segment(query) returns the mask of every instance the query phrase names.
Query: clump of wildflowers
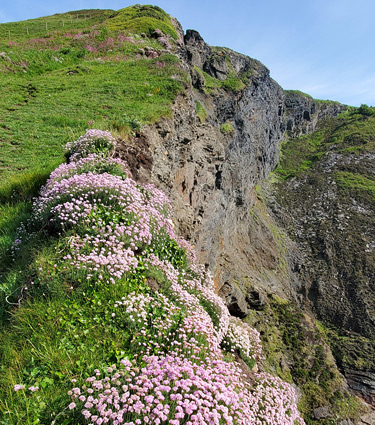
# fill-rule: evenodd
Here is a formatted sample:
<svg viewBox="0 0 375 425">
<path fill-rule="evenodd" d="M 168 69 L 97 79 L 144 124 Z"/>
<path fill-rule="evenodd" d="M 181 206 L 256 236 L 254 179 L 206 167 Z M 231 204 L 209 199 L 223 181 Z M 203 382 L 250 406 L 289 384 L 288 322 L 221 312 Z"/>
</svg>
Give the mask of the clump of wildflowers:
<svg viewBox="0 0 375 425">
<path fill-rule="evenodd" d="M 236 317 L 230 317 L 228 330 L 223 341 L 223 346 L 229 351 L 234 352 L 238 352 L 245 360 L 249 361 L 253 360 L 255 362 L 262 360 L 262 350 L 260 336 L 259 332 L 246 324 Z"/>
<path fill-rule="evenodd" d="M 186 358 L 171 354 L 166 356 L 146 356 L 142 359 L 145 365 L 140 371 L 129 360 L 124 359 L 120 368 L 110 367 L 110 376 L 99 378 L 98 374 L 88 378 L 84 389 L 74 388 L 71 392 L 72 401 L 80 404 L 83 416 L 92 423 L 99 424 L 109 422 L 115 424 L 164 424 L 168 423 L 173 425 L 186 424 L 192 425 L 225 423 L 243 425 L 257 422 L 252 407 L 256 401 L 235 365 L 218 360 L 205 364 L 197 364 Z"/>
<path fill-rule="evenodd" d="M 279 378 L 266 373 L 256 374 L 256 382 L 251 391 L 257 402 L 255 406 L 257 420 L 256 424 L 294 425 L 306 425 L 299 412 L 298 413 L 296 394 L 293 387 Z"/>
<path fill-rule="evenodd" d="M 70 161 L 74 161 L 80 158 L 85 157 L 92 153 L 95 153 L 103 156 L 107 156 L 111 155 L 114 151 L 116 147 L 116 140 L 110 132 L 96 129 L 88 129 L 86 133 L 75 141 L 67 143 L 65 146 L 67 152 L 66 154 Z"/>
<path fill-rule="evenodd" d="M 131 177 L 131 173 L 128 168 L 127 164 L 119 158 L 106 158 L 98 154 L 93 153 L 76 161 L 73 161 L 68 164 L 64 163 L 62 164 L 52 172 L 43 189 L 41 195 L 56 182 L 70 177 L 76 175 L 90 172 L 94 174 L 98 174 L 109 173 L 109 174 L 127 177 Z"/>
<path fill-rule="evenodd" d="M 71 399 L 66 411 L 78 409 L 91 425 L 109 424 L 140 425 L 219 425 L 304 425 L 298 412 L 293 388 L 279 379 L 263 373 L 254 374 L 254 384 L 249 383 L 237 363 L 225 361 L 222 349 L 239 354 L 246 362 L 259 362 L 262 357 L 259 333 L 237 319 L 231 317 L 223 301 L 214 291 L 214 283 L 210 273 L 197 263 L 195 254 L 188 242 L 178 237 L 174 230 L 171 204 L 166 195 L 151 184 L 142 186 L 133 180 L 126 164 L 120 160 L 111 158 L 117 143 L 110 133 L 92 129 L 76 141 L 67 145 L 69 164 L 63 164 L 54 171 L 35 202 L 31 225 L 35 228 L 52 228 L 69 237 L 65 241 L 65 250 L 58 268 L 62 270 L 70 268 L 85 272 L 90 286 L 101 282 L 113 284 L 127 282 L 123 278 L 139 271 L 149 275 L 157 271 L 165 285 L 159 292 L 131 292 L 120 300 L 114 300 L 108 324 L 126 328 L 130 332 L 131 360 L 123 359 L 118 366 L 113 364 L 102 378 L 99 369 L 80 386 L 73 380 L 75 386 L 68 393 Z M 15 385 L 14 390 L 25 389 L 24 385 Z M 29 390 L 34 393 L 39 387 L 30 386 Z M 22 243 L 20 238 L 15 244 L 15 248 Z"/>
</svg>

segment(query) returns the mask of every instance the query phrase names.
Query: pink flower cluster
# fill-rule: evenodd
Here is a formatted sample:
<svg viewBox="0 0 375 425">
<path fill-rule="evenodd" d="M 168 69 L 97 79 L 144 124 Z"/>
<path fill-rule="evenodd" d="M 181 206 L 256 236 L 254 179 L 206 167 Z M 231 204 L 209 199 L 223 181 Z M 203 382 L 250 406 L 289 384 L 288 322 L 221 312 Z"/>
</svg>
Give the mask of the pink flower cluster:
<svg viewBox="0 0 375 425">
<path fill-rule="evenodd" d="M 128 359 L 123 361 L 123 368 L 117 370 L 111 367 L 112 376 L 99 379 L 98 374 L 87 379 L 87 384 L 82 391 L 78 388 L 73 389 L 71 397 L 75 402 L 80 401 L 83 406 L 82 414 L 93 424 L 111 423 L 128 425 L 143 424 L 167 424 L 177 425 L 184 424 L 188 425 L 209 424 L 255 424 L 256 418 L 253 408 L 256 402 L 235 365 L 218 360 L 214 361 L 210 364 L 199 365 L 186 358 L 182 358 L 172 354 L 164 356 L 146 356 L 142 359 L 146 365 L 139 371 Z"/>
<path fill-rule="evenodd" d="M 132 43 L 135 43 L 135 41 L 133 37 L 126 36 L 123 34 L 119 34 L 117 37 L 118 41 L 120 42 L 124 42 L 124 41 Z"/>
<path fill-rule="evenodd" d="M 194 252 L 190 245 L 175 234 L 171 217 L 171 205 L 167 197 L 152 185 L 141 186 L 132 179 L 125 163 L 106 157 L 112 155 L 116 142 L 110 133 L 89 129 L 85 135 L 69 145 L 71 163 L 63 165 L 53 172 L 34 205 L 33 223 L 53 223 L 63 233 L 74 228 L 75 234 L 69 233 L 66 243 L 67 251 L 62 260 L 62 268 L 71 266 L 86 271 L 90 282 L 103 281 L 114 284 L 126 274 L 137 273 L 138 268 L 151 274 L 155 273 L 164 275 L 162 281 L 169 284 L 161 292 L 132 294 L 115 302 L 111 319 L 132 331 L 132 361 L 124 359 L 118 371 L 115 364 L 108 370 L 109 376 L 101 378 L 99 369 L 80 387 L 75 387 L 68 393 L 71 397 L 70 410 L 79 409 L 91 425 L 105 423 L 135 425 L 143 424 L 162 425 L 219 425 L 223 424 L 244 425 L 289 425 L 304 424 L 296 408 L 294 391 L 291 386 L 267 374 L 254 375 L 255 385 L 248 383 L 238 363 L 225 361 L 221 346 L 236 350 L 257 362 L 261 357 L 260 335 L 237 319 L 232 319 L 222 299 L 215 293 L 212 277 L 203 267 L 197 264 Z M 186 250 L 187 264 L 181 268 L 173 265 L 173 253 L 182 248 Z M 115 168 L 119 174 L 111 174 Z"/>
<path fill-rule="evenodd" d="M 15 392 L 25 389 L 25 385 L 20 384 L 16 384 L 15 386 L 14 384 L 14 390 Z M 29 391 L 34 392 L 38 391 L 39 389 L 39 387 L 35 386 L 30 386 L 28 389 Z"/>
<path fill-rule="evenodd" d="M 231 316 L 228 329 L 223 342 L 224 347 L 233 352 L 237 351 L 243 355 L 245 355 L 247 359 L 252 359 L 258 362 L 262 359 L 262 350 L 260 336 L 259 332 L 237 318 Z"/>
<path fill-rule="evenodd" d="M 180 241 L 175 233 L 170 219 L 171 207 L 169 200 L 164 194 L 151 184 L 141 187 L 132 179 L 125 163 L 119 159 L 105 158 L 98 153 L 74 160 L 68 164 L 63 164 L 54 171 L 41 191 L 40 197 L 35 201 L 33 217 L 34 227 L 49 225 L 53 225 L 62 230 L 76 229 L 76 235 L 70 237 L 67 243 L 69 251 L 64 257 L 64 261 L 69 261 L 70 265 L 88 272 L 88 279 L 104 280 L 111 283 L 137 268 L 138 261 L 134 252 L 146 254 L 160 249 L 172 239 L 177 245 Z M 80 138 L 71 148 L 80 153 L 87 150 L 87 139 Z M 89 132 L 90 139 L 94 131 Z M 109 174 L 115 172 L 120 175 Z M 94 134 L 98 134 L 96 129 Z"/>
<path fill-rule="evenodd" d="M 266 373 L 256 374 L 256 382 L 251 391 L 258 401 L 257 406 L 257 420 L 254 424 L 265 425 L 304 425 L 305 423 L 298 411 L 296 401 L 296 396 L 294 388 L 279 378 Z"/>
<path fill-rule="evenodd" d="M 88 129 L 86 133 L 77 140 L 73 142 L 70 142 L 65 145 L 65 148 L 68 152 L 70 159 L 70 161 L 74 161 L 80 158 L 85 157 L 91 153 L 95 153 L 100 154 L 104 156 L 109 156 L 109 154 L 113 153 L 116 147 L 116 140 L 110 132 L 96 129 Z"/>
<path fill-rule="evenodd" d="M 105 158 L 99 154 L 92 153 L 76 161 L 70 162 L 69 164 L 65 163 L 62 164 L 52 172 L 43 189 L 41 196 L 47 190 L 52 187 L 53 184 L 57 182 L 75 175 L 86 173 L 90 172 L 94 174 L 102 174 L 106 172 L 114 175 L 114 170 L 118 169 L 119 174 L 131 177 L 131 172 L 129 171 L 125 162 L 117 158 Z"/>
<path fill-rule="evenodd" d="M 86 379 L 86 384 L 79 388 L 73 388 L 69 393 L 73 401 L 69 407 L 82 406 L 82 415 L 93 424 L 101 424 L 106 423 L 130 425 L 142 424 L 201 425 L 221 424 L 242 425 L 304 425 L 295 405 L 295 394 L 293 388 L 279 379 L 266 374 L 256 375 L 256 384 L 252 388 L 234 363 L 228 363 L 222 360 L 215 360 L 200 364 L 195 363 L 189 359 L 172 354 L 162 356 L 143 356 L 145 366 L 140 370 L 127 359 L 122 360 L 119 370 L 114 364 L 108 370 L 110 375 L 100 379 L 100 371 L 96 369 L 96 374 Z"/>
<path fill-rule="evenodd" d="M 93 53 L 97 53 L 98 51 L 99 50 L 95 47 L 90 45 L 87 45 L 86 48 L 89 52 Z"/>
</svg>

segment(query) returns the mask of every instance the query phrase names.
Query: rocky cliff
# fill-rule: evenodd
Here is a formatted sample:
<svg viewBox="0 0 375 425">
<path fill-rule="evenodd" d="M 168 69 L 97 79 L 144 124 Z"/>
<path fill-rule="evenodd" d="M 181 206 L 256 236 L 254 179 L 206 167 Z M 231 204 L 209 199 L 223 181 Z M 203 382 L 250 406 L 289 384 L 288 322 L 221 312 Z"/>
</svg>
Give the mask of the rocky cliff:
<svg viewBox="0 0 375 425">
<path fill-rule="evenodd" d="M 277 171 L 281 179 L 274 185 L 279 211 L 280 223 L 287 228 L 290 235 L 296 241 L 301 258 L 297 272 L 302 283 L 300 290 L 305 308 L 311 308 L 316 316 L 331 327 L 329 334 L 338 364 L 345 375 L 351 388 L 360 392 L 367 401 L 374 403 L 375 397 L 374 365 L 375 347 L 374 307 L 375 295 L 373 284 L 375 275 L 373 243 L 374 227 L 374 148 L 373 143 L 374 117 L 363 114 L 359 111 L 353 111 L 333 121 L 325 123 L 319 132 L 307 138 L 289 141 L 285 146 L 285 155 Z"/>
<path fill-rule="evenodd" d="M 288 128 L 295 133 L 312 131 L 319 125 L 321 117 L 337 115 L 344 107 L 338 104 L 321 104 L 302 95 L 289 95 L 270 77 L 268 69 L 258 61 L 224 48 L 213 48 L 207 45 L 196 31 L 188 30 L 180 47 L 179 53 L 183 64 L 190 72 L 191 84 L 183 95 L 179 96 L 173 107 L 173 116 L 145 129 L 142 135 L 147 141 L 152 166 L 143 168 L 140 173 L 149 173 L 172 197 L 177 207 L 176 221 L 181 232 L 196 244 L 201 260 L 214 271 L 216 283 L 229 296 L 229 289 L 234 297 L 236 283 L 242 287 L 253 282 L 264 289 L 280 293 L 289 298 L 293 296 L 286 270 L 280 270 L 279 245 L 266 222 L 252 229 L 253 208 L 256 201 L 256 185 L 274 169 L 278 161 L 280 144 L 284 139 Z"/>
<path fill-rule="evenodd" d="M 332 307 L 331 299 L 344 292 L 336 283 L 332 286 L 331 276 L 341 273 L 344 280 L 349 277 L 343 269 L 334 273 L 335 256 L 357 255 L 348 244 L 336 252 L 328 247 L 340 245 L 335 241 L 335 234 L 343 229 L 328 223 L 329 212 L 322 212 L 334 197 L 329 179 L 320 186 L 314 181 L 285 186 L 264 190 L 264 182 L 279 162 L 280 146 L 285 140 L 317 131 L 328 118 L 335 117 L 348 107 L 335 102 L 318 101 L 300 92 L 285 91 L 270 77 L 268 69 L 258 61 L 224 48 L 215 48 L 207 45 L 196 31 L 188 30 L 185 36 L 179 26 L 179 40 L 178 53 L 184 69 L 189 73 L 191 82 L 174 103 L 172 117 L 164 119 L 155 125 L 144 128 L 135 148 L 140 159 L 133 164 L 133 170 L 140 178 L 151 179 L 169 195 L 175 206 L 175 223 L 181 233 L 195 245 L 199 260 L 212 270 L 217 290 L 225 300 L 232 315 L 243 318 L 261 328 L 265 320 L 270 327 L 284 324 L 286 317 L 280 317 L 277 296 L 301 307 L 311 316 L 315 314 L 331 323 L 334 315 L 338 324 L 342 319 Z M 299 348 L 307 359 L 301 367 L 299 358 L 290 353 L 297 348 L 287 342 L 288 334 L 277 331 L 277 336 L 264 329 L 265 339 L 269 338 L 270 352 L 274 353 L 271 341 L 277 340 L 284 351 L 273 367 L 287 375 L 291 373 L 295 381 L 307 392 L 308 380 L 315 380 L 318 386 L 330 385 L 331 398 L 328 403 L 336 403 L 337 394 L 345 393 L 346 384 L 338 372 L 322 334 L 309 318 L 295 330 L 303 342 Z M 323 423 L 345 417 L 324 405 L 324 392 L 307 409 L 313 420 Z M 316 366 L 317 358 L 329 371 L 332 386 L 320 372 L 302 379 L 294 376 Z M 294 214 L 293 200 L 283 204 L 280 199 L 297 192 L 302 203 Z M 351 322 L 354 313 L 350 313 L 353 305 L 349 291 L 341 309 L 347 311 L 347 321 Z M 347 380 L 363 387 L 363 381 L 354 373 Z M 331 242 L 327 242 L 320 233 L 325 230 L 329 231 Z M 299 321 L 296 310 L 290 317 L 293 324 Z M 315 248 L 318 238 L 321 242 L 323 254 Z M 289 228 L 300 228 L 299 239 Z M 351 229 L 350 223 L 343 218 L 341 224 Z M 320 408 L 328 409 L 328 413 L 320 417 Z M 308 354 L 308 348 L 311 344 L 318 349 Z M 347 208 L 342 205 L 339 209 L 345 216 Z M 324 175 L 326 168 L 323 164 L 319 174 Z M 364 300 L 366 296 L 358 295 L 356 299 Z M 122 155 L 129 159 L 129 155 L 123 151 Z M 360 328 L 359 311 L 357 324 Z M 368 250 L 372 242 L 367 241 Z"/>
</svg>

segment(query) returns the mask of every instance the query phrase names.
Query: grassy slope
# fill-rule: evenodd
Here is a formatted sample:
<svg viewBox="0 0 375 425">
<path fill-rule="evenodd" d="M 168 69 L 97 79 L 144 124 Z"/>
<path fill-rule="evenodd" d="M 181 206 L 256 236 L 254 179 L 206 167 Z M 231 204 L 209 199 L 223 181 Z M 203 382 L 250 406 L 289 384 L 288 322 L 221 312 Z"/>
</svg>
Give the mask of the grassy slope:
<svg viewBox="0 0 375 425">
<path fill-rule="evenodd" d="M 123 137 L 128 137 L 143 124 L 153 122 L 170 112 L 170 104 L 182 87 L 186 77 L 179 68 L 177 59 L 174 55 L 166 53 L 162 45 L 153 39 L 144 38 L 123 29 L 113 30 L 107 23 L 116 19 L 126 27 L 128 14 L 138 14 L 137 23 L 144 32 L 150 33 L 156 24 L 171 25 L 167 15 L 156 10 L 150 22 L 150 8 L 129 8 L 116 12 L 105 10 L 87 10 L 62 14 L 31 20 L 0 25 L 0 50 L 5 54 L 0 59 L 0 221 L 0 275 L 2 284 L 7 286 L 10 278 L 7 269 L 9 262 L 6 252 L 15 236 L 15 230 L 30 209 L 31 200 L 49 174 L 63 159 L 62 144 L 75 139 L 90 126 L 109 130 Z M 20 219 L 15 217 L 15 211 L 20 211 Z"/>
<path fill-rule="evenodd" d="M 62 144 L 75 139 L 89 126 L 110 130 L 126 139 L 143 124 L 152 122 L 170 113 L 170 104 L 183 86 L 184 74 L 180 71 L 175 55 L 160 52 L 165 48 L 155 40 L 133 35 L 132 24 L 126 26 L 126 11 L 85 10 L 26 21 L 0 25 L 0 50 L 5 54 L 0 59 L 0 180 L 0 275 L 1 289 L 19 296 L 19 287 L 37 276 L 36 264 L 42 264 L 51 283 L 57 240 L 38 239 L 14 265 L 8 252 L 19 225 L 27 219 L 31 211 L 31 201 L 49 174 L 63 159 Z M 99 362 L 105 352 L 112 362 L 116 360 L 117 347 L 127 336 L 118 330 L 115 334 L 108 328 L 108 338 L 100 334 L 97 326 L 91 326 L 89 334 L 81 334 L 83 323 L 95 323 L 96 319 L 109 313 L 103 300 L 122 297 L 135 286 L 130 282 L 125 286 L 120 286 L 116 294 L 99 289 L 93 294 L 89 313 L 82 313 L 80 306 L 88 300 L 81 293 L 73 302 L 64 300 L 66 296 L 61 294 L 55 299 L 36 299 L 13 316 L 14 331 L 2 335 L 1 371 L 3 378 L 0 387 L 2 403 L 0 423 L 50 423 L 52 415 L 57 414 L 47 400 L 53 399 L 56 406 L 65 398 L 69 385 L 69 376 L 80 374 L 89 366 Z M 10 389 L 20 379 L 38 381 L 43 393 L 24 400 Z M 166 14 L 149 20 L 147 8 L 145 16 L 137 9 L 137 28 L 149 34 L 165 21 L 175 37 Z M 12 304 L 2 305 L 2 326 L 7 325 Z M 55 384 L 60 381 L 68 383 L 56 391 Z M 62 326 L 67 346 L 62 347 Z M 115 29 L 112 24 L 115 17 L 120 24 Z M 55 326 L 62 319 L 65 325 Z M 70 418 L 68 423 L 79 423 Z M 137 290 L 143 286 L 137 281 Z"/>
<path fill-rule="evenodd" d="M 170 76 L 182 73 L 175 67 L 176 58 L 171 55 L 155 58 L 138 55 L 141 59 L 134 60 L 138 51 L 162 51 L 162 46 L 154 40 L 127 37 L 124 31 L 111 31 L 97 24 L 83 31 L 78 29 L 48 33 L 37 39 L 16 41 L 15 45 L 9 46 L 8 40 L 0 38 L 0 48 L 6 55 L 0 59 L 0 95 L 2 100 L 0 107 L 0 140 L 2 153 L 0 171 L 3 176 L 40 166 L 45 167 L 61 159 L 61 140 L 70 141 L 88 127 L 88 121 L 95 121 L 95 127 L 127 132 L 137 125 L 153 121 L 169 113 L 169 105 L 182 85 Z M 165 65 L 161 72 L 158 64 L 159 60 Z"/>
</svg>

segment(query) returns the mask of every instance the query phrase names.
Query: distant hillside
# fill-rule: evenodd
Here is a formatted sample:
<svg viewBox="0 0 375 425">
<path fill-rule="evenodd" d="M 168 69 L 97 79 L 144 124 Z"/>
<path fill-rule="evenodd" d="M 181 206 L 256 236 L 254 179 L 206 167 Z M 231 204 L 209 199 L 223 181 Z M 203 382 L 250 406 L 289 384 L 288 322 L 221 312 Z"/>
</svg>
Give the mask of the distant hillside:
<svg viewBox="0 0 375 425">
<path fill-rule="evenodd" d="M 375 109 L 364 105 L 358 109 L 353 109 L 332 120 L 326 122 L 321 129 L 307 136 L 288 140 L 282 147 L 282 158 L 275 172 L 278 180 L 274 187 L 282 224 L 297 243 L 301 253 L 297 267 L 303 285 L 300 289 L 305 303 L 309 303 L 318 318 L 328 326 L 327 336 L 341 370 L 345 373 L 352 388 L 362 391 L 365 398 L 370 402 L 375 401 L 373 372 L 375 368 L 375 336 L 374 317 L 375 293 L 373 284 L 375 273 L 374 241 L 375 227 Z"/>
</svg>

